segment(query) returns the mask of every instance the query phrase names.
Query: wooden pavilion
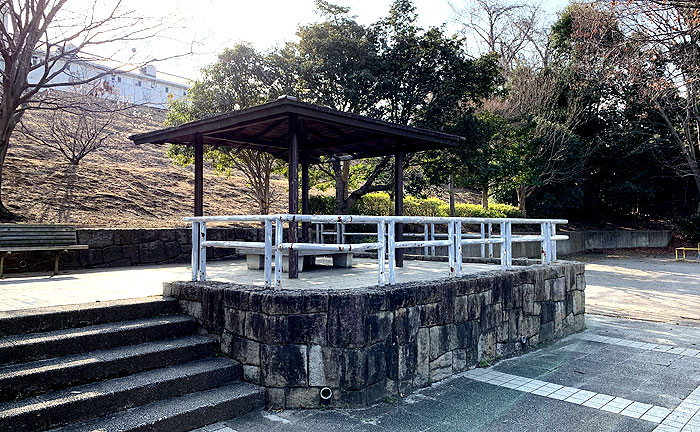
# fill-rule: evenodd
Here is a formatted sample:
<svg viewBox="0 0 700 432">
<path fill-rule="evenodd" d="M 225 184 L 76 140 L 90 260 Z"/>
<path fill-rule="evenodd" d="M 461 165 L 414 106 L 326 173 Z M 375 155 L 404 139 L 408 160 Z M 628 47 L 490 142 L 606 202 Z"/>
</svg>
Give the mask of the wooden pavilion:
<svg viewBox="0 0 700 432">
<path fill-rule="evenodd" d="M 405 153 L 422 151 L 455 146 L 465 138 L 453 135 L 391 123 L 302 102 L 291 96 L 283 96 L 272 102 L 160 130 L 134 135 L 129 138 L 136 144 L 177 144 L 194 146 L 195 159 L 195 181 L 194 216 L 203 215 L 203 157 L 205 145 L 218 147 L 225 146 L 265 152 L 289 162 L 289 214 L 298 214 L 299 190 L 299 165 L 301 165 L 301 214 L 308 214 L 309 178 L 309 164 L 320 161 L 322 157 L 342 157 L 355 159 L 390 155 L 395 156 L 395 215 L 403 215 L 403 162 Z M 289 256 L 289 278 L 297 277 L 296 256 Z M 295 242 L 297 237 L 296 226 L 290 223 L 289 242 Z M 402 229 L 397 225 L 397 240 L 401 239 Z M 397 253 L 397 265 L 402 265 L 402 257 Z"/>
</svg>

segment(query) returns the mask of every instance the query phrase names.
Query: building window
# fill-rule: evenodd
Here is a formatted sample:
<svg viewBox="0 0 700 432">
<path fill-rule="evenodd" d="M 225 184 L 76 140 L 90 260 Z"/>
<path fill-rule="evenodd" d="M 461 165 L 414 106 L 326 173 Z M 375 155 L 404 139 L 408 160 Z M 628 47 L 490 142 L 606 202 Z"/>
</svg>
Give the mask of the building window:
<svg viewBox="0 0 700 432">
<path fill-rule="evenodd" d="M 111 74 L 111 81 L 114 82 L 115 80 L 115 75 L 113 74 Z"/>
<path fill-rule="evenodd" d="M 32 56 L 32 61 L 31 59 L 32 66 L 34 66 L 38 64 L 38 57 L 36 56 Z"/>
<path fill-rule="evenodd" d="M 165 87 L 165 92 L 168 93 L 169 93 L 169 88 L 167 87 Z"/>
<path fill-rule="evenodd" d="M 117 77 L 117 82 L 121 83 L 122 82 L 122 78 L 121 77 Z"/>
<path fill-rule="evenodd" d="M 140 87 L 142 86 L 142 82 L 139 80 L 138 82 L 137 80 L 136 86 Z"/>
</svg>

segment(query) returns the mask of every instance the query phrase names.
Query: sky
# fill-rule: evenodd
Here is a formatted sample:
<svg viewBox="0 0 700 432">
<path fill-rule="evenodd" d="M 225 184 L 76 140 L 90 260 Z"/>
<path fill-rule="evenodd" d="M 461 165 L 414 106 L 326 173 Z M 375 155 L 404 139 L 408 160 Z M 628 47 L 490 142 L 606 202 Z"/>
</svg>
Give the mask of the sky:
<svg viewBox="0 0 700 432">
<path fill-rule="evenodd" d="M 217 53 L 238 42 L 247 42 L 264 51 L 294 39 L 298 26 L 318 20 L 313 0 L 122 0 L 126 9 L 145 17 L 165 17 L 172 27 L 156 40 L 146 43 L 134 43 L 128 50 L 136 50 L 140 56 L 167 57 L 192 51 L 195 53 L 155 64 L 160 73 L 170 73 L 184 78 L 197 79 L 201 68 L 215 61 Z M 449 32 L 457 32 L 458 26 L 453 22 L 454 12 L 447 0 L 414 0 L 419 18 L 419 24 L 425 27 L 446 24 Z M 387 15 L 393 0 L 331 0 L 332 3 L 351 7 L 351 12 L 361 24 L 370 24 Z M 542 7 L 548 13 L 553 15 L 567 5 L 568 0 L 542 0 Z M 458 7 L 464 7 L 472 0 L 451 0 Z M 74 6 L 91 0 L 71 0 Z M 115 2 L 103 0 L 103 8 Z"/>
</svg>

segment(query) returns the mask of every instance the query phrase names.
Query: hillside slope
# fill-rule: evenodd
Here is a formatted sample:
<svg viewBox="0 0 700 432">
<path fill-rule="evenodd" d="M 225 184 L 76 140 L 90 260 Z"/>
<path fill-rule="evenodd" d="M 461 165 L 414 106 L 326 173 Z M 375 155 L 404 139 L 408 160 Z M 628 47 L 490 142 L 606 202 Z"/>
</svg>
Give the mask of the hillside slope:
<svg viewBox="0 0 700 432">
<path fill-rule="evenodd" d="M 14 134 L 5 165 L 2 193 L 4 203 L 13 212 L 24 217 L 26 222 L 49 223 L 67 223 L 84 226 L 143 227 L 183 226 L 182 217 L 191 215 L 193 206 L 193 168 L 176 166 L 166 155 L 167 146 L 153 145 L 136 146 L 127 138 L 130 134 L 161 128 L 165 113 L 161 110 L 140 107 L 135 114 L 113 126 L 119 133 L 107 146 L 86 156 L 77 167 L 68 163 L 59 152 L 40 146 L 18 133 Z M 205 190 L 204 205 L 205 214 L 242 214 L 256 212 L 256 206 L 242 192 L 246 179 L 235 174 L 230 178 L 216 175 L 209 166 L 205 166 L 204 186 Z M 40 111 L 25 115 L 25 121 L 40 125 L 46 121 L 46 115 Z M 281 197 L 286 195 L 286 179 L 276 177 L 273 184 L 275 192 Z M 275 200 L 277 206 L 286 200 Z M 281 206 L 274 211 L 284 210 Z"/>
</svg>

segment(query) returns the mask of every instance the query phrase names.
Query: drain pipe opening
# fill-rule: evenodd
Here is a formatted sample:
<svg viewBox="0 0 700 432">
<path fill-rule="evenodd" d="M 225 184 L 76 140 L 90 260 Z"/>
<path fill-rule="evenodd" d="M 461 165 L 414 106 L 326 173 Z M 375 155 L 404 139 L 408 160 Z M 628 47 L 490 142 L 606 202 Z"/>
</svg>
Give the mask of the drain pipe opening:
<svg viewBox="0 0 700 432">
<path fill-rule="evenodd" d="M 320 391 L 319 396 L 320 394 L 320 405 L 323 406 L 327 406 L 330 402 L 332 398 L 333 394 L 333 392 L 331 388 L 327 387 L 323 387 Z"/>
</svg>

